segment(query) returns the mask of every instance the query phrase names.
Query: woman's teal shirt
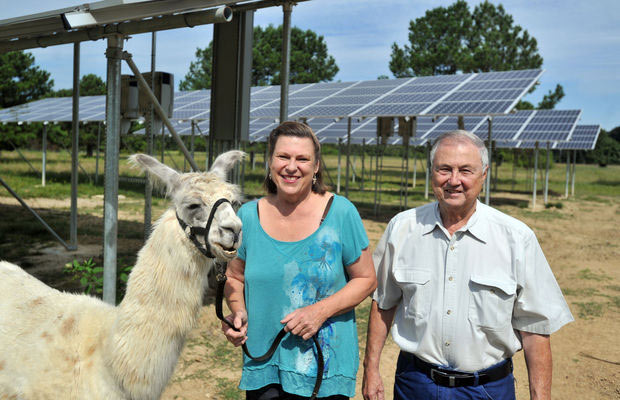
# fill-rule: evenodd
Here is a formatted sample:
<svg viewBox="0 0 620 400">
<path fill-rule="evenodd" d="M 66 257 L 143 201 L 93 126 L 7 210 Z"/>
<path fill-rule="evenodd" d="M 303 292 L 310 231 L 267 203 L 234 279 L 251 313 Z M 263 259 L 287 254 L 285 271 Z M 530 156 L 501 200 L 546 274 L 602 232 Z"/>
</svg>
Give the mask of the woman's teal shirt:
<svg viewBox="0 0 620 400">
<path fill-rule="evenodd" d="M 265 232 L 259 222 L 256 199 L 243 205 L 238 213 L 243 223 L 242 244 L 238 251 L 238 257 L 245 261 L 245 298 L 248 315 L 248 338 L 247 345 L 251 354 L 257 356 L 264 354 L 282 327 L 281 319 L 292 311 L 315 303 L 337 292 L 348 282 L 345 267 L 358 260 L 363 249 L 368 247 L 369 242 L 360 217 L 354 205 L 344 197 L 336 195 L 327 216 L 314 233 L 301 241 L 287 242 L 275 240 Z M 304 341 L 301 337 L 289 334 L 283 340 L 272 358 L 263 362 L 255 362 L 245 356 L 240 389 L 253 390 L 278 382 L 286 392 L 302 396 L 310 396 L 315 383 L 317 372 L 317 358 L 312 340 Z M 357 333 L 354 310 L 327 319 L 318 333 L 318 340 L 322 349 L 325 365 L 323 379 L 318 398 L 338 394 L 353 397 L 359 361 Z"/>
</svg>

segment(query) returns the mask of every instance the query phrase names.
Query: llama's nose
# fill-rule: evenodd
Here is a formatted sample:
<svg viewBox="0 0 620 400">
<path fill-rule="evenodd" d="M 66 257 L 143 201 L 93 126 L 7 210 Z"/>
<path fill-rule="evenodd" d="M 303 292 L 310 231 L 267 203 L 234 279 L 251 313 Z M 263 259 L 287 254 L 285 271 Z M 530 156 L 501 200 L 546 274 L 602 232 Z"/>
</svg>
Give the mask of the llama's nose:
<svg viewBox="0 0 620 400">
<path fill-rule="evenodd" d="M 233 239 L 233 244 L 236 244 L 239 240 L 240 235 L 240 231 L 230 227 L 224 227 L 222 228 L 226 236 L 227 235 L 231 235 Z"/>
</svg>

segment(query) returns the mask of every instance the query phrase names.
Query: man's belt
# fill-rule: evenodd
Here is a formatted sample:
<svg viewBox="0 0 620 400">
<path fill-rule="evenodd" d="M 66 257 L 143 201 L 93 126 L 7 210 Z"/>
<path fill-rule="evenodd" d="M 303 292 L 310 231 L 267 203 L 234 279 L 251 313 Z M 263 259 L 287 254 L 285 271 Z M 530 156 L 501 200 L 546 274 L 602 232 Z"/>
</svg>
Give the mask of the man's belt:
<svg viewBox="0 0 620 400">
<path fill-rule="evenodd" d="M 409 356 L 418 370 L 424 373 L 439 386 L 453 387 L 474 386 L 481 385 L 501 379 L 509 375 L 513 370 L 513 364 L 510 358 L 495 366 L 477 373 L 468 373 L 443 369 L 434 365 L 424 361 L 410 353 L 402 352 Z"/>
</svg>

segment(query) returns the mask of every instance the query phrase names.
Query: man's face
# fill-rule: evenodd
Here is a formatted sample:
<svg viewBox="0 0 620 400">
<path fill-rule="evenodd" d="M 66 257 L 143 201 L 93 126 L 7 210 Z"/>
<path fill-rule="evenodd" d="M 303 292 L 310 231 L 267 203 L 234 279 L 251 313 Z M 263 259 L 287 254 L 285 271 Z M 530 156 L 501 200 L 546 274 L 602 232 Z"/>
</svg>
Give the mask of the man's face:
<svg viewBox="0 0 620 400">
<path fill-rule="evenodd" d="M 447 139 L 441 142 L 435 153 L 432 170 L 432 185 L 433 191 L 441 206 L 448 210 L 461 211 L 469 211 L 475 204 L 477 198 L 482 189 L 483 183 L 486 177 L 486 169 L 483 171 L 480 153 L 476 146 L 468 141 Z"/>
</svg>

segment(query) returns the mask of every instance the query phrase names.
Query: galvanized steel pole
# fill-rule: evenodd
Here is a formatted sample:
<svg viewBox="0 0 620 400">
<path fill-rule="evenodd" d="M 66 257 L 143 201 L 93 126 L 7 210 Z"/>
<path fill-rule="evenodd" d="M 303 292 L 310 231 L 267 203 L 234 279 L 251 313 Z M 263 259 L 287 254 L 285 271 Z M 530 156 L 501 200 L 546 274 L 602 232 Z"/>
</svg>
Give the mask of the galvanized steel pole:
<svg viewBox="0 0 620 400">
<path fill-rule="evenodd" d="M 153 186 L 149 176 L 148 172 L 145 172 L 146 181 L 145 186 L 145 198 L 144 221 L 144 235 L 145 241 L 149 236 L 151 231 L 152 211 L 152 194 Z M 145 129 L 146 143 L 146 151 L 148 155 L 153 155 L 153 143 L 154 139 L 153 128 L 154 112 L 152 104 L 149 104 L 149 111 L 147 117 L 147 121 Z M 152 32 L 151 49 L 151 88 L 154 87 L 155 78 L 156 56 L 156 32 Z"/>
<path fill-rule="evenodd" d="M 535 154 L 533 178 L 533 195 L 532 206 L 534 209 L 536 205 L 537 187 L 537 180 L 538 166 L 539 144 L 540 143 L 536 142 L 535 147 Z"/>
<path fill-rule="evenodd" d="M 42 173 L 41 177 L 42 181 L 42 187 L 45 187 L 46 183 L 46 163 L 47 141 L 47 123 L 44 122 L 43 126 L 42 145 Z"/>
<path fill-rule="evenodd" d="M 348 199 L 349 193 L 349 178 L 350 160 L 351 138 L 351 117 L 348 118 L 347 131 L 347 147 L 346 162 L 345 185 L 345 195 Z"/>
<path fill-rule="evenodd" d="M 491 170 L 492 160 L 492 117 L 489 117 L 488 120 L 488 162 L 487 171 L 485 197 L 485 204 L 490 205 L 491 180 L 491 176 L 492 168 Z"/>
<path fill-rule="evenodd" d="M 544 196 L 544 204 L 546 205 L 548 202 L 549 177 L 550 172 L 549 167 L 550 169 L 550 143 L 548 140 L 547 144 L 547 148 L 546 167 L 545 181 Z"/>
<path fill-rule="evenodd" d="M 71 200 L 70 223 L 70 238 L 69 242 L 72 247 L 77 248 L 77 200 L 78 178 L 79 135 L 79 119 L 80 79 L 80 43 L 74 43 L 73 60 L 73 86 L 72 109 L 72 138 L 71 161 Z"/>
<path fill-rule="evenodd" d="M 104 269 L 103 300 L 110 304 L 116 304 L 117 241 L 118 227 L 118 185 L 119 163 L 120 129 L 121 75 L 121 66 L 123 42 L 123 35 L 113 35 L 108 38 L 108 46 L 106 51 L 107 65 L 106 125 L 106 142 L 104 188 Z"/>
<path fill-rule="evenodd" d="M 98 183 L 99 171 L 99 167 L 100 147 L 101 127 L 101 122 L 98 123 L 97 136 L 97 144 L 96 155 L 95 172 L 95 176 L 94 180 L 96 186 Z"/>
<path fill-rule="evenodd" d="M 569 194 L 569 187 L 570 167 L 570 150 L 566 150 L 566 173 L 565 192 L 565 198 L 568 198 Z"/>
<path fill-rule="evenodd" d="M 291 16 L 293 4 L 289 2 L 287 2 L 282 5 L 283 9 L 282 57 L 281 70 L 280 76 L 281 76 L 280 117 L 280 124 L 288 119 L 288 103 L 289 81 L 290 55 Z"/>
</svg>

